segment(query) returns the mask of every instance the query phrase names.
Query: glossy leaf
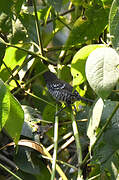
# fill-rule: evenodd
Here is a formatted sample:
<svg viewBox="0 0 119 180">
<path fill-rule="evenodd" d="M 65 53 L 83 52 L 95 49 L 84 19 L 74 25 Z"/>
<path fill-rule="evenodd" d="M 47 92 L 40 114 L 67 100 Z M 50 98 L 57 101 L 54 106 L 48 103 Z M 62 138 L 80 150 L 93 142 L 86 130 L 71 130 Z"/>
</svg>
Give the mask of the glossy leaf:
<svg viewBox="0 0 119 180">
<path fill-rule="evenodd" d="M 88 58 L 86 64 L 86 76 L 89 83 L 92 88 L 98 95 L 104 99 L 108 97 L 110 94 L 112 90 L 116 84 L 119 78 L 119 71 L 117 67 L 118 67 L 119 63 L 119 57 L 115 50 L 114 49 L 105 47 L 106 48 L 98 48 L 91 53 Z"/>
</svg>

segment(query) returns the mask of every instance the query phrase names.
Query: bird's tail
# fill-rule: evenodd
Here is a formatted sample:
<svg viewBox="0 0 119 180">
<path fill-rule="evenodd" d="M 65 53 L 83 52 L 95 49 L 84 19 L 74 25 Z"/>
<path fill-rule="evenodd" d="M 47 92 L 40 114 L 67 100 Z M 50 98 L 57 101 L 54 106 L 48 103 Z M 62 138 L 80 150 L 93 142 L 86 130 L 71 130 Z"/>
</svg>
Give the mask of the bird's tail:
<svg viewBox="0 0 119 180">
<path fill-rule="evenodd" d="M 80 96 L 79 99 L 80 100 L 91 103 L 94 103 L 94 100 L 86 98 Z"/>
</svg>

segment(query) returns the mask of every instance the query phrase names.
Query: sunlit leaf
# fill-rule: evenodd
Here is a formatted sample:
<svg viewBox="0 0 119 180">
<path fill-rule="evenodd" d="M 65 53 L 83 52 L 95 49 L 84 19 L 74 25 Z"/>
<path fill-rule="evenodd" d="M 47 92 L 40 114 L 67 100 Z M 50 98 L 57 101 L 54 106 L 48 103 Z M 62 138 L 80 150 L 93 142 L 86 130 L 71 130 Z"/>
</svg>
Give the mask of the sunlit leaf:
<svg viewBox="0 0 119 180">
<path fill-rule="evenodd" d="M 11 74 L 10 75 L 9 69 L 10 71 L 14 70 L 14 68 L 22 64 L 25 59 L 27 55 L 27 53 L 12 47 L 8 47 L 6 50 L 5 55 L 3 60 L 7 66 L 8 68 L 7 70 L 5 66 L 6 65 L 2 65 L 0 71 L 0 76 L 5 82 Z M 26 46 L 18 45 L 17 46 L 26 48 L 27 50 L 29 47 L 29 45 Z"/>
<path fill-rule="evenodd" d="M 86 80 L 85 69 L 85 64 L 88 57 L 91 52 L 97 48 L 102 47 L 104 46 L 102 45 L 96 44 L 94 45 L 88 45 L 82 48 L 74 55 L 71 65 L 71 73 L 73 77 L 73 83 L 74 87 L 76 85 L 78 85 L 82 83 Z"/>
<path fill-rule="evenodd" d="M 21 106 L 15 97 L 9 92 L 10 104 L 10 110 L 8 118 L 5 125 L 5 128 L 10 136 L 12 137 L 15 143 L 17 143 L 20 137 L 23 123 L 24 121 L 24 113 L 21 107 Z"/>
<path fill-rule="evenodd" d="M 2 80 L 0 80 L 0 132 L 1 130 L 4 126 L 6 122 L 8 119 L 8 118 L 10 111 L 10 98 L 8 89 L 7 89 Z"/>
</svg>

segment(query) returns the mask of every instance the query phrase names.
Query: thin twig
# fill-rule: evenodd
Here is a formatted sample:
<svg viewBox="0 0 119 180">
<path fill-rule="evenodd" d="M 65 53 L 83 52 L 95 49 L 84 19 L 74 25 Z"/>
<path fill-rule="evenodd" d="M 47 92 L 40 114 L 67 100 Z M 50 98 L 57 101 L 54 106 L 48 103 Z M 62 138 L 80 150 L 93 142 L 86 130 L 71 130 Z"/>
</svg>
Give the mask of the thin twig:
<svg viewBox="0 0 119 180">
<path fill-rule="evenodd" d="M 20 87 L 20 85 L 16 79 L 13 75 L 11 69 L 10 71 L 9 66 L 8 68 L 6 64 L 3 60 L 3 63 L 9 73 L 14 81 L 15 81 L 17 86 Z M 6 83 L 7 83 L 7 82 L 6 81 Z"/>
<path fill-rule="evenodd" d="M 26 58 L 22 65 L 17 68 L 9 78 L 6 82 L 8 85 L 13 78 L 14 80 L 14 78 L 19 72 L 27 63 L 33 59 L 33 56 L 30 56 L 27 60 Z"/>
<path fill-rule="evenodd" d="M 78 169 L 74 166 L 61 160 L 56 160 L 56 162 L 67 166 L 74 169 L 76 172 L 77 170 Z M 46 156 L 42 155 L 43 158 L 50 160 L 52 160 L 52 159 Z"/>
<path fill-rule="evenodd" d="M 58 141 L 58 116 L 55 116 L 54 132 L 54 150 L 53 155 L 52 168 L 51 180 L 54 180 L 55 178 L 56 167 L 57 155 Z M 56 103 L 56 113 L 58 110 L 58 106 Z"/>
<path fill-rule="evenodd" d="M 50 59 L 41 55 L 41 54 L 30 51 L 25 49 L 12 44 L 6 42 L 1 38 L 0 37 L 0 42 L 6 45 L 6 46 L 15 48 L 25 52 L 28 53 L 28 54 L 34 56 L 32 57 L 37 57 L 42 59 L 43 60 L 52 64 L 55 65 L 58 63 L 54 62 Z"/>
<path fill-rule="evenodd" d="M 64 12 L 60 14 L 59 15 L 59 16 L 63 16 L 66 15 L 71 12 L 75 10 L 75 7 L 70 8 L 72 9 L 67 10 Z M 47 20 L 46 24 L 52 23 L 51 22 L 55 19 L 51 19 Z M 44 21 L 41 25 L 42 27 L 44 25 Z M 54 18 L 57 19 L 59 17 L 57 16 Z"/>
<path fill-rule="evenodd" d="M 57 17 L 57 21 L 58 20 L 71 31 L 71 27 L 70 29 L 69 25 L 62 21 L 63 20 L 59 17 Z"/>
<path fill-rule="evenodd" d="M 0 163 L 0 167 L 2 168 L 13 176 L 17 179 L 20 180 L 22 180 L 20 177 L 15 174 L 10 170 L 6 167 Z"/>
<path fill-rule="evenodd" d="M 37 12 L 36 4 L 35 0 L 33 0 L 33 3 L 35 15 L 36 27 L 37 33 L 39 44 L 39 45 L 41 48 L 41 55 L 44 56 L 43 45 L 41 35 L 40 25 L 39 24 Z"/>
<path fill-rule="evenodd" d="M 26 88 L 25 87 L 37 78 L 47 71 L 47 69 L 45 69 L 45 70 L 37 74 L 29 80 L 23 85 L 23 88 L 19 88 L 12 94 L 15 95 L 22 90 Z"/>
<path fill-rule="evenodd" d="M 55 107 L 55 105 L 39 97 L 27 91 L 24 92 L 31 96 L 35 98 L 40 100 L 40 101 L 44 102 L 49 105 L 53 107 Z"/>
</svg>

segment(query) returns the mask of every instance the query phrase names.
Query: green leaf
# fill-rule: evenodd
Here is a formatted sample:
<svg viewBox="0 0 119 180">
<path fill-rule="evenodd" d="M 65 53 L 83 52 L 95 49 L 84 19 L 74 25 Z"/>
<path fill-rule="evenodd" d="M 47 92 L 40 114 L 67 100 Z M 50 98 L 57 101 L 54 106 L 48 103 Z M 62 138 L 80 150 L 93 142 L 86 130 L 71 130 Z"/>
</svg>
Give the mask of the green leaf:
<svg viewBox="0 0 119 180">
<path fill-rule="evenodd" d="M 8 90 L 1 79 L 0 80 L 0 132 L 1 130 L 4 126 L 6 122 L 8 119 L 9 114 L 10 110 L 10 102 L 9 91 Z"/>
<path fill-rule="evenodd" d="M 62 6 L 62 0 L 47 0 L 48 4 L 53 7 L 56 11 L 60 11 L 60 10 Z"/>
<path fill-rule="evenodd" d="M 15 143 L 17 143 L 19 139 L 21 132 L 22 127 L 24 119 L 24 114 L 20 104 L 19 103 L 16 99 L 10 92 L 7 86 L 6 87 L 2 80 L 0 80 L 0 130 L 4 127 L 9 135 L 13 138 Z"/>
<path fill-rule="evenodd" d="M 101 174 L 105 173 L 108 175 L 110 175 L 110 179 L 116 179 L 118 175 L 119 159 L 119 151 L 118 153 L 119 147 L 119 140 L 118 142 L 119 136 L 119 115 L 119 109 L 118 109 L 115 114 L 111 120 L 111 121 L 107 128 L 103 133 L 102 137 L 101 138 L 97 144 L 93 152 L 93 156 L 92 163 L 90 164 L 94 164 L 98 163 L 100 166 L 101 172 L 100 172 Z M 100 130 L 102 127 L 102 126 L 105 122 L 109 116 L 113 111 L 115 106 L 116 106 L 118 102 L 108 101 L 110 100 L 106 101 L 105 101 L 102 115 L 101 120 Z"/>
<path fill-rule="evenodd" d="M 21 134 L 22 127 L 24 120 L 24 113 L 21 107 L 21 106 L 15 97 L 9 92 L 10 104 L 10 110 L 8 118 L 5 125 L 5 128 L 10 136 L 11 136 L 16 144 L 17 144 L 18 141 Z"/>
<path fill-rule="evenodd" d="M 118 9 L 119 5 L 119 1 L 118 0 L 114 0 L 111 7 L 110 11 L 109 20 L 109 30 L 112 42 L 113 47 L 118 51 L 119 51 L 118 46 L 119 48 L 119 13 Z"/>
<path fill-rule="evenodd" d="M 79 17 L 74 24 L 74 25 L 71 32 L 70 31 L 69 37 L 66 43 L 66 45 L 74 45 L 84 43 L 89 40 L 93 40 L 94 38 L 98 38 L 98 37 L 104 29 L 108 22 L 108 13 L 105 9 L 101 7 L 102 8 L 96 7 L 92 7 L 88 9 L 87 9 L 85 13 L 86 20 L 85 18 Z"/>
<path fill-rule="evenodd" d="M 65 65 L 65 66 L 62 67 L 60 74 L 60 79 L 61 79 L 69 83 L 72 81 L 72 77 L 70 71 L 70 67 L 69 67 Z"/>
<path fill-rule="evenodd" d="M 37 153 L 31 149 L 29 148 L 23 147 L 19 147 L 18 152 L 15 156 L 15 162 L 19 168 L 23 171 L 32 175 L 38 175 L 39 178 L 38 179 L 44 180 L 45 178 L 48 179 L 50 178 L 50 174 L 48 170 L 46 165 L 41 158 L 41 157 L 39 158 Z M 45 177 L 44 179 L 44 175 L 45 173 Z"/>
<path fill-rule="evenodd" d="M 43 119 L 51 122 L 54 122 L 54 116 L 56 112 L 56 109 L 53 107 L 49 105 L 46 105 L 46 106 L 43 112 Z"/>
<path fill-rule="evenodd" d="M 118 68 L 119 62 L 119 57 L 115 50 L 111 48 L 103 47 L 105 48 L 98 48 L 91 53 L 88 58 L 86 64 L 86 76 L 89 83 L 92 88 L 100 97 L 104 99 L 108 97 L 110 94 L 112 90 L 116 84 L 119 78 L 119 72 Z"/>
<path fill-rule="evenodd" d="M 94 106 L 91 112 L 90 120 L 89 123 L 87 131 L 87 136 L 89 137 L 90 141 L 90 148 L 91 148 L 95 141 L 97 136 L 97 131 L 101 118 L 104 104 L 102 99 L 101 98 L 99 99 L 98 100 Z"/>
<path fill-rule="evenodd" d="M 27 41 L 33 41 L 37 43 L 38 42 L 37 37 L 37 33 L 35 23 L 35 16 L 27 13 L 23 13 L 23 11 L 19 16 L 19 21 L 20 21 L 22 26 L 24 27 L 24 31 L 28 32 L 27 33 Z"/>
<path fill-rule="evenodd" d="M 54 27 L 53 31 L 51 31 L 53 30 L 49 31 L 49 28 L 47 32 L 43 32 L 45 33 L 44 36 L 45 37 L 43 43 L 44 41 L 43 45 L 44 43 L 44 47 L 48 47 L 47 46 L 50 41 L 52 41 L 52 40 L 56 33 L 57 33 L 63 29 L 64 25 L 63 22 L 62 24 L 63 21 L 65 24 L 67 24 L 66 18 L 62 16 L 59 17 L 60 19 L 62 22 L 56 19 L 55 23 L 55 27 Z"/>
<path fill-rule="evenodd" d="M 88 45 L 82 48 L 74 55 L 71 65 L 71 73 L 73 77 L 73 86 L 74 86 L 78 85 L 82 83 L 86 80 L 85 69 L 85 64 L 88 57 L 91 52 L 97 48 L 102 47 L 104 46 L 100 44 L 96 44 L 94 45 Z"/>
<path fill-rule="evenodd" d="M 3 60 L 7 66 L 11 71 L 17 66 L 20 66 L 23 62 L 25 59 L 27 55 L 27 53 L 12 47 L 8 47 L 6 50 L 5 55 Z M 0 71 L 0 76 L 5 82 L 11 74 L 10 73 L 6 68 L 4 65 L 2 65 Z M 22 46 L 24 48 L 28 49 L 29 47 L 29 45 L 25 46 Z M 21 45 L 16 45 L 20 47 L 21 47 Z"/>
<path fill-rule="evenodd" d="M 10 16 L 11 15 L 12 16 L 13 15 L 12 12 L 12 7 L 14 3 L 14 1 L 12 0 L 3 0 L 5 1 L 1 1 L 0 6 L 0 13 L 3 12 L 8 15 Z"/>
</svg>

